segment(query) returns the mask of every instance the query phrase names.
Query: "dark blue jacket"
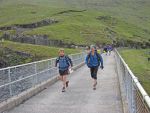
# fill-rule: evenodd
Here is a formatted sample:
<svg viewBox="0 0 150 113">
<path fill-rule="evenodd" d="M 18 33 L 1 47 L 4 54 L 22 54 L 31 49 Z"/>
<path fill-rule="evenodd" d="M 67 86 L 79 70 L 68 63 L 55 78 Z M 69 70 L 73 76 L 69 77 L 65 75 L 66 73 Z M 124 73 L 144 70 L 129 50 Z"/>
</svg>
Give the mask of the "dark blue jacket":
<svg viewBox="0 0 150 113">
<path fill-rule="evenodd" d="M 95 52 L 94 55 L 94 57 L 90 52 L 86 57 L 86 63 L 89 68 L 93 67 L 102 66 L 103 68 L 103 59 L 101 55 Z"/>
</svg>

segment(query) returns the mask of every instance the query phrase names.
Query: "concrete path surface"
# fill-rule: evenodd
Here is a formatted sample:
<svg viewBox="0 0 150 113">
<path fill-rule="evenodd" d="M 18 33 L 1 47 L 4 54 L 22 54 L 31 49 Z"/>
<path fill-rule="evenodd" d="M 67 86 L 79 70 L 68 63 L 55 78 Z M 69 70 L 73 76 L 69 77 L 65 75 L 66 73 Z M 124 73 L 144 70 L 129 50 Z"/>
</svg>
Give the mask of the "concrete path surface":
<svg viewBox="0 0 150 113">
<path fill-rule="evenodd" d="M 118 78 L 117 78 L 114 54 L 112 52 L 112 55 L 110 56 L 103 55 L 104 61 L 104 70 L 99 69 L 98 74 L 98 82 L 97 89 L 95 92 L 92 88 L 92 82 L 93 82 L 90 77 L 90 73 L 89 69 L 85 66 L 82 67 L 76 71 L 70 76 L 69 74 L 69 78 L 70 82 L 69 87 L 65 93 L 61 93 L 62 85 L 60 81 L 51 86 L 37 95 L 33 97 L 17 107 L 5 113 L 123 113 L 122 108 L 121 96 L 120 95 Z"/>
</svg>

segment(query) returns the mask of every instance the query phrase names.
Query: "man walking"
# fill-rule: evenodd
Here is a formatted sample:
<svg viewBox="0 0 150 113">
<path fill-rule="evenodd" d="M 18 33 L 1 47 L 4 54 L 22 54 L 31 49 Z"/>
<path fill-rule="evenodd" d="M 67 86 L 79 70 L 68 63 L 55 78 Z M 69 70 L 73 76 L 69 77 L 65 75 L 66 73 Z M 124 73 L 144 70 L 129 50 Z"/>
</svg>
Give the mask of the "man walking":
<svg viewBox="0 0 150 113">
<path fill-rule="evenodd" d="M 97 53 L 96 48 L 93 44 L 91 47 L 91 52 L 87 55 L 86 59 L 86 63 L 89 68 L 90 68 L 91 76 L 93 80 L 94 84 L 93 82 L 93 90 L 96 90 L 97 80 L 97 74 L 99 66 L 100 66 L 101 70 L 102 69 L 104 68 L 103 64 L 103 60 L 100 54 Z"/>
</svg>

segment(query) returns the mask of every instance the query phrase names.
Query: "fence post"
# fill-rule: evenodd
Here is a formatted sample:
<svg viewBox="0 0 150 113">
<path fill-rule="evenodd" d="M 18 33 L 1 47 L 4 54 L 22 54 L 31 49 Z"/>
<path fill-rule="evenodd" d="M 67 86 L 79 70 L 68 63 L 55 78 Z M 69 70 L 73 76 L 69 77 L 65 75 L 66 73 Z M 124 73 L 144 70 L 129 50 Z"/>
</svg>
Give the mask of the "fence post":
<svg viewBox="0 0 150 113">
<path fill-rule="evenodd" d="M 10 69 L 9 67 L 8 72 L 9 84 L 11 81 L 11 74 Z M 10 96 L 14 95 L 12 93 L 12 84 L 9 85 Z"/>
<path fill-rule="evenodd" d="M 132 78 L 132 105 L 133 113 L 136 113 L 136 109 L 135 98 L 135 91 L 134 84 L 134 80 Z"/>
<path fill-rule="evenodd" d="M 86 60 L 85 59 L 85 55 L 83 51 L 82 56 L 82 61 Z"/>
<path fill-rule="evenodd" d="M 34 64 L 35 70 L 35 75 L 36 73 L 35 80 L 35 84 L 32 85 L 36 85 L 38 81 L 37 74 L 37 63 Z"/>
</svg>

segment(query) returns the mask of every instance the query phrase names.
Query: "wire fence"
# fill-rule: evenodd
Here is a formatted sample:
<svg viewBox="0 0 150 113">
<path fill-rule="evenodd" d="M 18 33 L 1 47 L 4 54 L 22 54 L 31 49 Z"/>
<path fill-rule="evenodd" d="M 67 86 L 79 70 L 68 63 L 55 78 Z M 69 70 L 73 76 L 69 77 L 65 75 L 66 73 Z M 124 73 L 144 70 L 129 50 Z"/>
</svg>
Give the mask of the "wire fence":
<svg viewBox="0 0 150 113">
<path fill-rule="evenodd" d="M 0 102 L 6 101 L 10 98 L 19 94 L 25 91 L 30 88 L 34 87 L 34 86 L 43 82 L 53 77 L 58 75 L 58 69 L 59 68 L 55 67 L 55 62 L 56 58 L 51 58 L 53 59 L 44 60 L 36 62 L 20 65 L 6 68 L 2 69 L 0 69 Z M 73 62 L 73 65 L 76 66 L 84 62 L 85 54 L 86 53 L 79 53 L 77 54 L 73 54 L 68 56 L 72 59 Z"/>
<path fill-rule="evenodd" d="M 119 76 L 120 84 L 123 89 L 123 92 L 125 92 L 125 100 L 127 103 L 127 107 L 129 108 L 127 108 L 129 113 L 150 113 L 150 99 L 149 95 L 145 92 L 144 88 L 143 88 L 138 80 L 138 78 L 134 76 L 134 75 L 131 70 L 130 70 L 128 66 L 120 55 L 117 50 L 115 50 L 116 54 L 117 69 L 118 71 Z"/>
</svg>

